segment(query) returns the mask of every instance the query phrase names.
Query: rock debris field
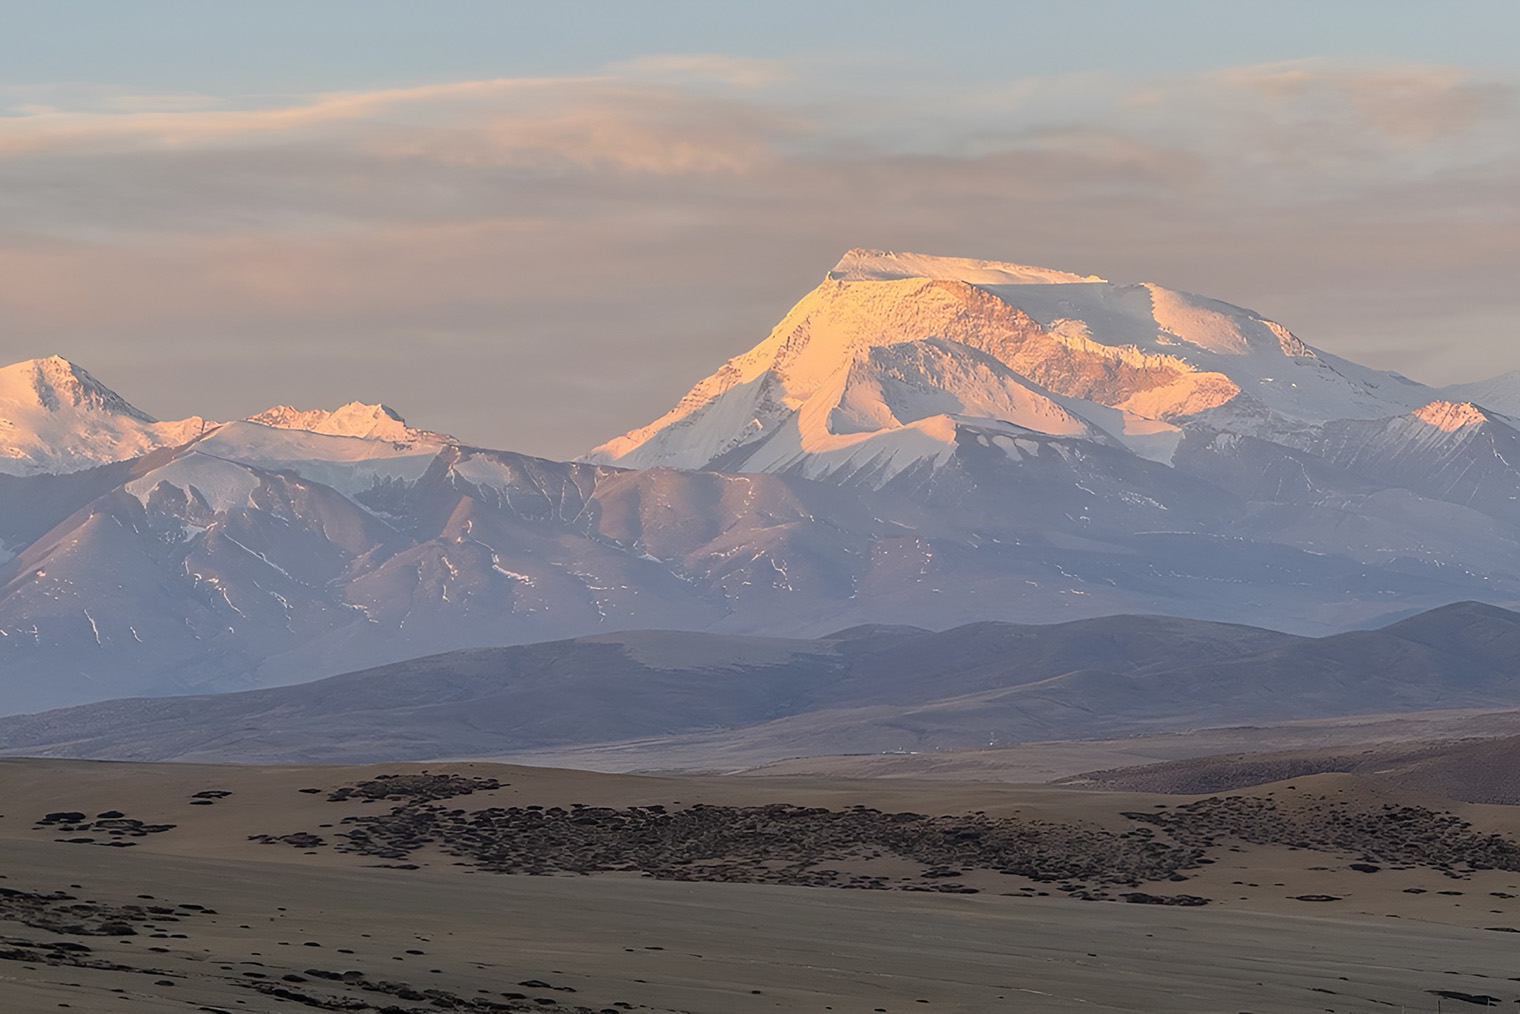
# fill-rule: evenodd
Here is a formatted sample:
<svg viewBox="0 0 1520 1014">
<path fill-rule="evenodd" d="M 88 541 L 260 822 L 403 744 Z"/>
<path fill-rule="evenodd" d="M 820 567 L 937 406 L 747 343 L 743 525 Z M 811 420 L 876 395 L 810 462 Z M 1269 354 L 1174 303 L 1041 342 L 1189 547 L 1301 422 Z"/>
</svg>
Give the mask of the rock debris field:
<svg viewBox="0 0 1520 1014">
<path fill-rule="evenodd" d="M 392 1014 L 558 1010 L 580 1014 L 805 1011 L 1001 1010 L 1356 1011 L 1505 1005 L 1520 999 L 1512 955 L 1520 920 L 1520 818 L 1498 809 L 1443 803 L 1341 775 L 1188 799 L 1004 784 L 602 775 L 479 763 L 351 768 L 116 767 L 33 760 L 11 763 L 0 791 L 0 1010 L 132 1011 L 350 1011 Z"/>
<path fill-rule="evenodd" d="M 1387 804 L 1375 809 L 1359 808 L 1324 797 L 1296 807 L 1286 808 L 1272 799 L 1256 796 L 1211 797 L 1157 812 L 1124 812 L 1125 817 L 1163 829 L 1176 841 L 1202 850 L 1219 846 L 1223 837 L 1261 845 L 1278 845 L 1357 857 L 1363 866 L 1382 862 L 1393 868 L 1427 867 L 1457 876 L 1477 870 L 1520 870 L 1520 844 L 1496 834 L 1480 834 L 1458 817 L 1416 806 Z"/>
<path fill-rule="evenodd" d="M 331 849 L 386 861 L 377 865 L 406 869 L 427 849 L 484 872 L 527 875 L 633 874 L 664 880 L 778 884 L 849 889 L 978 893 L 960 881 L 965 874 L 988 871 L 1026 879 L 1080 900 L 1197 906 L 1210 900 L 1193 894 L 1129 890 L 1147 883 L 1184 883 L 1226 839 L 1316 850 L 1401 869 L 1425 867 L 1457 878 L 1478 869 L 1520 870 L 1520 845 L 1501 836 L 1479 834 L 1457 817 L 1410 805 L 1369 810 L 1328 799 L 1287 809 L 1263 797 L 1214 797 L 1170 809 L 1122 814 L 1137 826 L 1122 832 L 1090 825 L 971 814 L 958 816 L 889 813 L 859 805 L 837 810 L 777 803 L 757 806 L 519 806 L 467 808 L 459 798 L 502 787 L 495 779 L 427 774 L 384 776 L 329 791 L 329 802 L 371 801 L 391 804 L 388 813 L 345 816 L 346 830 L 254 835 L 252 840 L 310 850 Z M 893 874 L 872 871 L 873 864 L 895 861 Z M 903 860 L 915 871 L 902 875 Z"/>
</svg>

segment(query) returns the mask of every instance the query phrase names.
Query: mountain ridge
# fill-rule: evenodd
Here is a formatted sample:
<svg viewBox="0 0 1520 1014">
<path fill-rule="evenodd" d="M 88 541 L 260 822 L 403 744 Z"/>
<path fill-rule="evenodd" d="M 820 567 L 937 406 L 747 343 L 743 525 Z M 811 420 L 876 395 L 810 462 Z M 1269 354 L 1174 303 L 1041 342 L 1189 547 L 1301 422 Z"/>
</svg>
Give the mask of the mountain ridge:
<svg viewBox="0 0 1520 1014">
<path fill-rule="evenodd" d="M 761 763 L 799 755 L 967 749 L 997 742 L 1108 737 L 1255 722 L 1462 707 L 1512 707 L 1520 703 L 1520 687 L 1511 676 L 1520 660 L 1520 614 L 1464 601 L 1374 630 L 1311 639 L 1253 627 L 1153 616 L 1119 616 L 1042 626 L 983 623 L 938 632 L 904 629 L 857 630 L 852 637 L 794 640 L 652 630 L 600 635 L 534 645 L 454 651 L 295 686 L 221 695 L 114 701 L 0 720 L 0 753 L 142 760 L 346 763 L 484 757 L 558 748 L 594 748 L 674 737 L 717 736 L 708 752 L 718 764 L 729 740 Z"/>
<path fill-rule="evenodd" d="M 139 409 L 80 366 L 58 355 L 0 366 L 0 475 L 63 474 L 139 457 L 153 451 L 185 445 L 226 424 L 198 416 L 163 422 Z M 334 410 L 301 410 L 281 404 L 240 420 L 274 428 L 306 431 L 320 434 L 407 443 L 454 441 L 450 436 L 409 427 L 403 417 L 389 406 L 351 401 Z"/>
<path fill-rule="evenodd" d="M 481 447 L 409 424 L 389 406 L 352 402 L 333 411 L 276 407 L 249 419 L 168 431 L 66 360 L 46 361 L 57 377 L 56 412 L 36 394 L 36 363 L 10 371 L 12 399 L 53 430 L 0 429 L 0 450 L 30 462 L 27 474 L 0 474 L 0 713 L 134 694 L 178 694 L 284 685 L 453 648 L 541 642 L 623 628 L 680 628 L 736 635 L 814 637 L 860 624 L 948 627 L 975 621 L 1051 622 L 1124 613 L 1172 614 L 1326 635 L 1458 599 L 1520 604 L 1520 468 L 1520 422 L 1499 409 L 1315 350 L 1263 315 L 1174 290 L 999 262 L 855 250 L 761 342 L 695 387 L 663 421 L 630 432 L 605 461 L 560 462 Z M 84 448 L 51 474 L 27 448 Z"/>
</svg>

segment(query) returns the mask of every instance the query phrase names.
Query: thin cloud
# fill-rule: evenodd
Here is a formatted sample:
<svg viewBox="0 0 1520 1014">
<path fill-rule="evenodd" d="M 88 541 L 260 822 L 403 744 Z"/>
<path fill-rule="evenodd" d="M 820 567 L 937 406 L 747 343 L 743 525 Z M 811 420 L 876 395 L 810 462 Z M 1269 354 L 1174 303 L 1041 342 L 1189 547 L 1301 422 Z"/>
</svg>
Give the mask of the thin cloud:
<svg viewBox="0 0 1520 1014">
<path fill-rule="evenodd" d="M 751 89 L 775 85 L 793 79 L 794 73 L 791 61 L 739 57 L 717 53 L 702 54 L 651 54 L 609 65 L 606 71 L 616 77 L 645 78 L 670 83 L 699 83 L 716 82 Z"/>
<path fill-rule="evenodd" d="M 1232 69 L 1219 75 L 1224 81 L 1264 97 L 1282 116 L 1375 129 L 1400 140 L 1418 144 L 1461 133 L 1487 120 L 1499 124 L 1513 116 L 1516 92 L 1512 84 L 1479 78 L 1458 68 L 1435 66 L 1402 66 L 1335 69 L 1308 63 Z"/>
<path fill-rule="evenodd" d="M 342 147 L 379 156 L 431 157 L 439 160 L 520 164 L 559 160 L 578 165 L 610 165 L 636 172 L 674 173 L 741 170 L 764 151 L 763 131 L 782 127 L 780 115 L 729 109 L 703 97 L 660 86 L 601 78 L 581 79 L 507 79 L 326 95 L 270 109 L 206 109 L 188 98 L 181 98 L 182 109 L 145 109 L 75 111 L 29 104 L 0 119 L 0 158 L 53 153 L 103 157 L 131 151 L 156 150 L 173 154 L 232 146 Z"/>
</svg>

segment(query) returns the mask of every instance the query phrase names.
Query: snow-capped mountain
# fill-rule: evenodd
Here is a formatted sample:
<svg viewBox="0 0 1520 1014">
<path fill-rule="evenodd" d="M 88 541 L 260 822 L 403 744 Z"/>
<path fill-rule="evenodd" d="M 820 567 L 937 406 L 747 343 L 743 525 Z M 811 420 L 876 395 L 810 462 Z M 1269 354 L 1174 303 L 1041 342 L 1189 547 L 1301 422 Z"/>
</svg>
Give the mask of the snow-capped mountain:
<svg viewBox="0 0 1520 1014">
<path fill-rule="evenodd" d="M 0 368 L 0 475 L 66 474 L 140 456 L 161 448 L 183 446 L 217 429 L 222 424 L 197 416 L 175 421 L 159 421 L 128 402 L 81 367 L 55 355 Z M 245 420 L 266 427 L 435 448 L 453 439 L 445 435 L 413 428 L 391 407 L 355 401 L 333 410 L 299 410 L 286 405 L 277 405 Z"/>
<path fill-rule="evenodd" d="M 1520 422 L 1469 402 L 1434 401 L 1408 414 L 1384 420 L 1339 420 L 1296 435 L 1291 442 L 1323 460 L 1373 482 L 1476 509 L 1514 524 L 1520 519 L 1520 427 Z"/>
<path fill-rule="evenodd" d="M 384 404 L 366 404 L 355 401 L 346 404 L 335 410 L 299 410 L 287 405 L 278 405 L 250 417 L 245 421 L 271 427 L 305 431 L 319 434 L 391 441 L 401 443 L 418 443 L 448 441 L 451 437 L 409 427 L 399 413 Z"/>
<path fill-rule="evenodd" d="M 959 423 L 1132 443 L 1135 449 L 1158 458 L 1184 422 L 1204 420 L 1236 430 L 1262 432 L 1345 418 L 1377 418 L 1403 413 L 1437 398 L 1439 393 L 1394 374 L 1373 371 L 1311 349 L 1279 324 L 1247 310 L 1151 284 L 1129 285 L 1020 265 L 855 249 L 758 345 L 699 383 L 665 416 L 594 449 L 586 460 L 632 467 L 716 468 L 741 471 L 794 471 L 811 476 L 864 471 L 878 483 L 919 462 L 948 460 Z"/>
<path fill-rule="evenodd" d="M 1460 398 L 1314 350 L 1262 315 L 1192 295 L 1013 264 L 855 250 L 757 346 L 700 383 L 669 414 L 570 463 L 478 448 L 407 423 L 389 407 L 354 402 L 330 412 L 278 406 L 244 421 L 156 423 L 77 367 L 54 358 L 0 370 L 0 593 L 0 713 L 127 695 L 234 689 L 297 682 L 432 652 L 644 627 L 813 637 L 865 622 L 945 628 L 980 619 L 1044 622 L 1121 613 L 1164 613 L 1320 634 L 1461 599 L 1520 604 L 1520 423 L 1494 404 L 1514 384 L 1501 377 Z"/>
<path fill-rule="evenodd" d="M 198 417 L 161 423 L 128 403 L 81 368 L 55 355 L 0 368 L 0 473 L 15 475 L 68 472 L 135 457 L 162 447 L 181 445 L 201 434 L 210 424 Z"/>
</svg>

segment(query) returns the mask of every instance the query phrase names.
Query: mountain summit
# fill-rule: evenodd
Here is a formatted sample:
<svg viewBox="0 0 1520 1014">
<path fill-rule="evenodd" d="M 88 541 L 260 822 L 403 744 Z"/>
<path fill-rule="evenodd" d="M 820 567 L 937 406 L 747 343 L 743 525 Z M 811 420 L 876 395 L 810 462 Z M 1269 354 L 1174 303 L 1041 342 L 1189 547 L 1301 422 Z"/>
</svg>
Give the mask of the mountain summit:
<svg viewBox="0 0 1520 1014">
<path fill-rule="evenodd" d="M 246 421 L 276 428 L 300 430 L 327 435 L 384 440 L 407 443 L 431 439 L 452 439 L 443 435 L 410 427 L 397 411 L 383 404 L 367 404 L 356 401 L 344 405 L 335 410 L 299 410 L 287 405 L 279 405 L 249 417 Z"/>
<path fill-rule="evenodd" d="M 1249 310 L 1149 283 L 1134 286 L 1027 265 L 853 249 L 788 314 L 763 342 L 698 383 L 667 415 L 593 449 L 586 460 L 632 467 L 718 468 L 735 471 L 795 471 L 811 476 L 866 469 L 880 480 L 926 460 L 945 461 L 959 426 L 969 424 L 1014 436 L 1022 432 L 1124 442 L 1147 456 L 1164 458 L 1180 423 L 1227 419 L 1231 429 L 1259 432 L 1344 418 L 1379 418 L 1401 414 L 1436 399 L 1438 393 L 1399 376 L 1364 368 L 1310 348 L 1281 325 Z"/>
<path fill-rule="evenodd" d="M 161 448 L 184 446 L 217 430 L 222 424 L 196 416 L 174 421 L 159 421 L 136 407 L 79 366 L 59 356 L 24 361 L 0 369 L 0 475 L 62 474 L 135 458 Z M 301 410 L 278 404 L 245 420 L 266 427 L 398 444 L 439 446 L 454 440 L 447 435 L 412 427 L 390 406 L 353 401 L 334 410 Z"/>
<path fill-rule="evenodd" d="M 158 448 L 183 444 L 201 434 L 210 424 L 198 417 L 161 423 L 139 410 L 79 366 L 54 355 L 0 368 L 0 473 L 16 475 L 72 471 L 138 456 Z"/>
</svg>

